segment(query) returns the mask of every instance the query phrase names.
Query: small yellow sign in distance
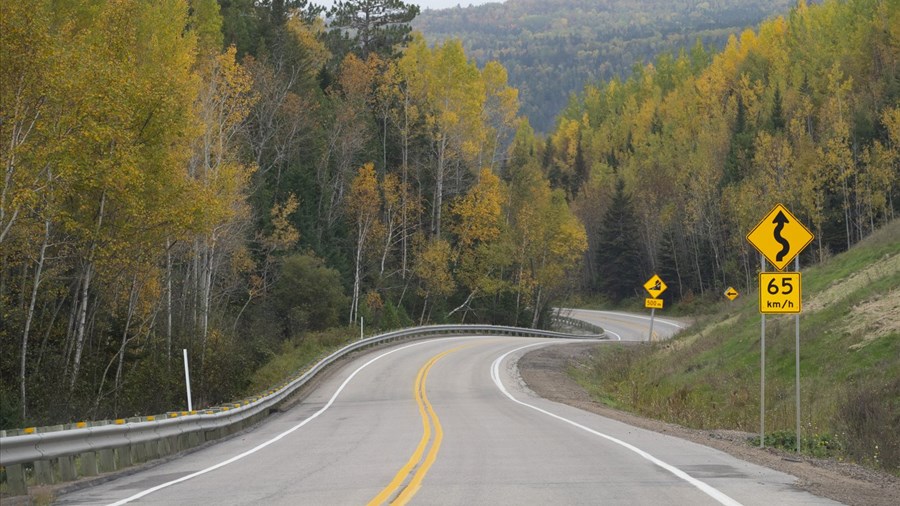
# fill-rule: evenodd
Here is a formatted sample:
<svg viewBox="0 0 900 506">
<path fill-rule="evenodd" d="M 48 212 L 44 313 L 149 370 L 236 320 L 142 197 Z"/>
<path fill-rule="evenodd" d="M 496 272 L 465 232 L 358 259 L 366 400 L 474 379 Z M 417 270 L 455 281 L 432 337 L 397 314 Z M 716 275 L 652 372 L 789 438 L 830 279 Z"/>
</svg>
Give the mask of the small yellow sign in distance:
<svg viewBox="0 0 900 506">
<path fill-rule="evenodd" d="M 740 295 L 738 291 L 732 287 L 729 287 L 724 293 L 725 297 L 732 301 L 736 299 L 739 295 Z"/>
<path fill-rule="evenodd" d="M 777 204 L 774 208 L 753 228 L 747 236 L 747 240 L 779 271 L 783 270 L 814 238 L 813 234 L 782 204 Z"/>
<path fill-rule="evenodd" d="M 651 298 L 645 298 L 645 308 L 658 309 L 663 309 L 663 299 Z"/>
<path fill-rule="evenodd" d="M 658 275 L 654 274 L 643 286 L 651 296 L 651 297 L 656 298 L 667 289 L 667 286 Z"/>
<path fill-rule="evenodd" d="M 759 277 L 759 312 L 765 314 L 795 314 L 801 312 L 801 274 L 797 272 L 760 272 Z"/>
</svg>

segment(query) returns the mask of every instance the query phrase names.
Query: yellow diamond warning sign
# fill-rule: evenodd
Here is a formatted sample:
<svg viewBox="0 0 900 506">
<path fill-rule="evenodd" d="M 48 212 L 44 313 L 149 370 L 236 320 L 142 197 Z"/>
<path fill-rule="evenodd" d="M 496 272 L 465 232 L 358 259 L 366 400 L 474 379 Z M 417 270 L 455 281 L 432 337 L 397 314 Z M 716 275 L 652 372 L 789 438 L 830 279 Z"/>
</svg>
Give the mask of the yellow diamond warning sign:
<svg viewBox="0 0 900 506">
<path fill-rule="evenodd" d="M 814 238 L 813 234 L 782 204 L 777 204 L 756 226 L 747 236 L 747 240 L 779 271 L 783 270 Z"/>
<path fill-rule="evenodd" d="M 651 296 L 651 297 L 656 298 L 667 289 L 667 286 L 658 275 L 654 274 L 643 286 Z"/>
<path fill-rule="evenodd" d="M 725 297 L 732 301 L 736 299 L 739 295 L 739 292 L 735 289 L 733 287 L 729 287 L 724 293 Z"/>
</svg>

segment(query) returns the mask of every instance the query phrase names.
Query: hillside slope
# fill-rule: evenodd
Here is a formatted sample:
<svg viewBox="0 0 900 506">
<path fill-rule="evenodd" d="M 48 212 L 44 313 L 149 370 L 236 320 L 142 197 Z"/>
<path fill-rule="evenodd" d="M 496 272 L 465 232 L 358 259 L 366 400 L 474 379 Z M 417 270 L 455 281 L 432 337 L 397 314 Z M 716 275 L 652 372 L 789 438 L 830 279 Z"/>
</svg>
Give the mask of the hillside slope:
<svg viewBox="0 0 900 506">
<path fill-rule="evenodd" d="M 520 90 L 523 112 L 538 132 L 549 132 L 556 116 L 566 104 L 570 94 L 582 91 L 586 83 L 628 74 L 635 63 L 650 61 L 658 54 L 692 47 L 699 37 L 706 47 L 722 48 L 729 35 L 755 25 L 774 14 L 786 12 L 796 1 L 792 0 L 718 0 L 714 2 L 701 2 L 690 0 L 507 0 L 506 2 L 463 8 L 424 11 L 412 23 L 432 43 L 450 38 L 461 38 L 467 53 L 483 65 L 486 61 L 497 60 L 509 71 L 510 84 Z"/>
<path fill-rule="evenodd" d="M 805 452 L 821 456 L 837 456 L 900 474 L 900 220 L 895 220 L 855 247 L 818 266 L 803 271 L 803 311 L 801 315 L 801 433 Z M 759 432 L 760 362 L 760 318 L 756 293 L 746 293 L 733 303 L 723 302 L 719 311 L 669 342 L 633 348 L 601 347 L 587 366 L 573 373 L 589 392 L 606 404 L 690 427 L 732 429 Z M 794 446 L 794 317 L 771 317 L 767 317 L 766 352 L 766 424 L 768 445 Z"/>
</svg>

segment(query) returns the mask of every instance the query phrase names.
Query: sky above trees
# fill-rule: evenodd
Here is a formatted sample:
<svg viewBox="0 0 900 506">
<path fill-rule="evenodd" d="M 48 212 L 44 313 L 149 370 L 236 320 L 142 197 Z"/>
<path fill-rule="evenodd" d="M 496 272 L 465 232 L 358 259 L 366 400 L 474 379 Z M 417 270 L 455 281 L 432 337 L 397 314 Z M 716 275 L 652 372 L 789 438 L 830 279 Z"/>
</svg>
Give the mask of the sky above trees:
<svg viewBox="0 0 900 506">
<path fill-rule="evenodd" d="M 406 2 L 418 5 L 422 10 L 429 9 L 444 9 L 456 7 L 458 5 L 462 7 L 467 7 L 470 5 L 480 5 L 488 3 L 502 3 L 502 0 L 414 0 L 416 1 Z M 334 0 L 315 0 L 311 3 L 322 5 L 326 7 L 330 7 L 335 3 Z"/>
</svg>

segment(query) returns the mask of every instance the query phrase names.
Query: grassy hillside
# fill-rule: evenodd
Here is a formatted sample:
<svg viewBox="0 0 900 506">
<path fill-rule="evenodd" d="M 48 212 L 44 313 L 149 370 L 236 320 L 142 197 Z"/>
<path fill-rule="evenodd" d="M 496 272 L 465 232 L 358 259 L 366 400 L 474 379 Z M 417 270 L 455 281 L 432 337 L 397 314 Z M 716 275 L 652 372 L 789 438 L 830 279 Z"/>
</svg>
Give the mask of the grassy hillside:
<svg viewBox="0 0 900 506">
<path fill-rule="evenodd" d="M 900 220 L 895 220 L 849 251 L 803 271 L 803 311 L 801 315 L 801 434 L 806 452 L 845 458 L 900 474 Z M 760 349 L 760 318 L 756 292 L 744 294 L 733 303 L 723 302 L 718 312 L 670 341 L 649 346 L 601 348 L 586 367 L 572 373 L 597 398 L 612 406 L 696 428 L 722 428 L 759 432 Z M 792 446 L 795 419 L 794 374 L 794 316 L 768 317 L 766 340 L 766 426 L 768 443 Z"/>
</svg>

